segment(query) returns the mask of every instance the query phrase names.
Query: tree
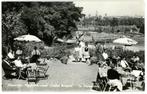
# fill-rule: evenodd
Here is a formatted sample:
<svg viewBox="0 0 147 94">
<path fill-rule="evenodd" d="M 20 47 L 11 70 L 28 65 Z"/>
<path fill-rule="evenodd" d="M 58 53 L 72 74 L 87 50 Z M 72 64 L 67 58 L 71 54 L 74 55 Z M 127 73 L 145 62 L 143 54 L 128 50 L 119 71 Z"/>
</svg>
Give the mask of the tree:
<svg viewBox="0 0 147 94">
<path fill-rule="evenodd" d="M 10 4 L 10 3 L 3 2 L 2 5 L 2 36 L 3 34 L 2 39 L 3 39 L 2 41 L 4 45 L 13 49 L 13 38 L 17 37 L 18 36 L 26 33 L 27 29 L 23 23 L 22 22 L 20 18 L 21 13 L 20 9 L 22 9 L 19 7 L 23 6 L 19 3 L 14 3 Z"/>
<path fill-rule="evenodd" d="M 63 38 L 64 36 L 67 37 L 71 36 L 71 33 L 77 30 L 76 24 L 77 20 L 78 22 L 83 15 L 82 13 L 81 15 L 82 9 L 81 7 L 74 7 L 76 6 L 72 3 L 74 2 L 3 2 L 2 5 L 3 22 L 2 23 L 4 31 L 7 32 L 8 36 L 11 36 L 13 41 L 13 38 L 18 36 L 18 35 L 30 33 L 29 34 L 35 35 L 43 40 L 48 44 L 52 44 L 52 41 L 57 37 Z"/>
<path fill-rule="evenodd" d="M 64 36 L 68 37 L 67 36 L 71 35 L 72 32 L 77 30 L 76 23 L 76 21 L 79 21 L 82 16 L 81 12 L 82 10 L 82 8 L 76 7 L 75 6 L 72 2 L 51 2 L 45 3 L 47 2 L 43 2 L 39 3 L 35 4 L 36 5 L 25 9 L 21 16 L 22 19 L 27 26 L 29 31 L 28 32 L 37 36 L 41 38 L 46 42 L 49 44 L 51 44 L 55 36 L 61 38 L 65 37 Z M 47 40 L 49 39 L 50 41 Z"/>
</svg>

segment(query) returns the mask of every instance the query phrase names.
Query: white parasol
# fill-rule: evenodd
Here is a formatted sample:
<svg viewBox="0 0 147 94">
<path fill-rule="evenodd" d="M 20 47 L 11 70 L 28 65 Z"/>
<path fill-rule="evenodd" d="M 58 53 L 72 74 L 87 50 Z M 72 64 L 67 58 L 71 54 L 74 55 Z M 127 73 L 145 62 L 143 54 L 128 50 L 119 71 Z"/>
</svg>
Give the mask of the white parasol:
<svg viewBox="0 0 147 94">
<path fill-rule="evenodd" d="M 33 35 L 24 35 L 20 36 L 16 38 L 14 38 L 14 40 L 23 41 L 30 41 L 37 42 L 41 42 L 41 40 L 37 37 Z"/>
<path fill-rule="evenodd" d="M 138 42 L 132 39 L 126 37 L 124 38 L 119 38 L 113 41 L 113 43 L 116 43 L 126 45 L 133 45 L 138 43 Z"/>
</svg>

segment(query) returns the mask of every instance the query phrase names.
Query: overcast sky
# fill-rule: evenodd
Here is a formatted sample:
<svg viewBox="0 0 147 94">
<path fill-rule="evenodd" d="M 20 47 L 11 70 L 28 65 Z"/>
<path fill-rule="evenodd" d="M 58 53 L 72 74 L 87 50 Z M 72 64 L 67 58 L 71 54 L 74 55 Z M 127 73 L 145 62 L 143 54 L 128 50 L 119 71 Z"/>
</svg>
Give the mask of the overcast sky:
<svg viewBox="0 0 147 94">
<path fill-rule="evenodd" d="M 81 7 L 83 7 L 83 13 L 86 14 L 87 17 L 89 14 L 92 16 L 96 15 L 96 10 L 97 12 L 97 14 L 100 15 L 104 16 L 104 15 L 106 12 L 108 16 L 144 16 L 144 8 L 145 10 L 144 6 L 145 8 L 144 1 L 142 0 L 74 0 L 75 5 Z"/>
</svg>

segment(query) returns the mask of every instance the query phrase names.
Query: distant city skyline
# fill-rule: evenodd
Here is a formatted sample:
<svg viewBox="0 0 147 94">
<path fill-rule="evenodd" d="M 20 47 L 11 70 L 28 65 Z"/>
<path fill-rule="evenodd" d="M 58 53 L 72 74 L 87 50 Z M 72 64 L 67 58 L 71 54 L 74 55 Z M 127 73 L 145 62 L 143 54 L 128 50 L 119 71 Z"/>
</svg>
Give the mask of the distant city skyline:
<svg viewBox="0 0 147 94">
<path fill-rule="evenodd" d="M 106 13 L 108 17 L 109 16 L 140 16 L 144 17 L 145 13 L 145 7 L 144 0 L 74 0 L 75 5 L 79 7 L 83 7 L 83 12 L 81 12 L 87 15 L 85 16 L 95 16 L 96 14 L 98 15 L 105 16 Z"/>
</svg>

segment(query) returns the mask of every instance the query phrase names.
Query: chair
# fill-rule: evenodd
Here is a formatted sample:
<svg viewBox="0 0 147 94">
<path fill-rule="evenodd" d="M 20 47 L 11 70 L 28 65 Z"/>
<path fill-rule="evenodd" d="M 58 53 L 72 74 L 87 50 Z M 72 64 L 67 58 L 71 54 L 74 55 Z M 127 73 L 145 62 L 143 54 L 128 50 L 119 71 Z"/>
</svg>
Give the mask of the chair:
<svg viewBox="0 0 147 94">
<path fill-rule="evenodd" d="M 117 86 L 113 86 L 108 84 L 107 82 L 103 90 L 104 91 L 118 91 Z"/>
<path fill-rule="evenodd" d="M 97 87 L 97 91 L 99 88 L 99 91 L 103 91 L 107 82 L 107 77 L 100 77 L 100 76 L 99 72 L 98 72 L 96 80 L 96 82 L 93 82 L 94 86 Z"/>
<path fill-rule="evenodd" d="M 17 70 L 18 72 L 17 68 L 14 67 L 10 65 L 8 61 L 7 60 L 3 60 L 2 63 L 2 67 L 5 74 L 4 77 L 8 79 L 10 78 L 11 79 L 17 77 L 17 73 L 18 75 Z"/>
<path fill-rule="evenodd" d="M 37 73 L 35 69 L 28 68 L 27 71 L 27 80 L 29 85 L 29 82 L 35 82 L 35 84 L 36 84 L 38 80 L 37 77 Z"/>
<path fill-rule="evenodd" d="M 131 90 L 136 89 L 137 79 L 138 78 L 133 75 L 129 75 L 129 78 L 128 78 L 126 83 L 130 84 L 130 87 L 133 89 Z"/>
<path fill-rule="evenodd" d="M 49 66 L 38 66 L 36 70 L 37 70 L 38 74 L 38 78 L 46 78 L 47 77 L 46 73 L 49 68 Z"/>
</svg>

